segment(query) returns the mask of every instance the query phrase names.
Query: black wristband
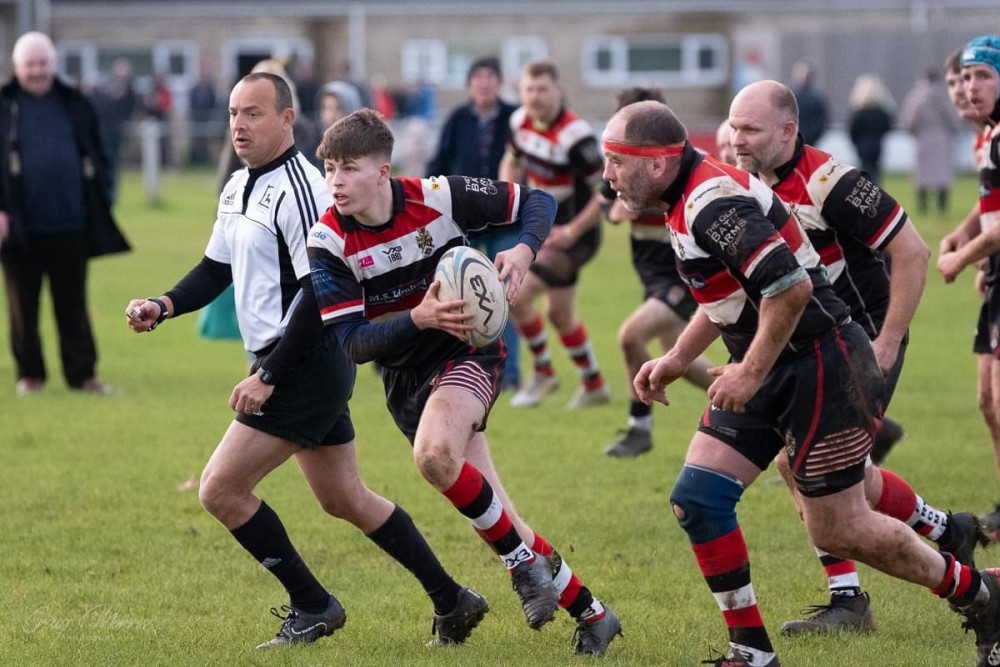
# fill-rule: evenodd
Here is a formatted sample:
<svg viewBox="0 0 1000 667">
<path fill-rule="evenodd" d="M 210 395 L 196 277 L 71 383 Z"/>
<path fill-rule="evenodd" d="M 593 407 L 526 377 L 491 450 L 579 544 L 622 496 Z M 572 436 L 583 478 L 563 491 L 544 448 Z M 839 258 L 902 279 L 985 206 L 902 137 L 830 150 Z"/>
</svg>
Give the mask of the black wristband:
<svg viewBox="0 0 1000 667">
<path fill-rule="evenodd" d="M 163 300 L 156 298 L 150 297 L 145 300 L 154 303 L 160 308 L 160 313 L 154 323 L 150 326 L 149 331 L 155 330 L 168 316 L 167 306 Z"/>
</svg>

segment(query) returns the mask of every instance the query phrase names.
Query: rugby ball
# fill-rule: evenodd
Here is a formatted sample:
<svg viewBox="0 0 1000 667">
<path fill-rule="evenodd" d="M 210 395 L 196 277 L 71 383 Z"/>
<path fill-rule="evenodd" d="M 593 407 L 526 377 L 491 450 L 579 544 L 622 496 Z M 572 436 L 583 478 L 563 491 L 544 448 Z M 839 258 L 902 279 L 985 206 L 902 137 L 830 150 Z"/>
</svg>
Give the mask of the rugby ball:
<svg viewBox="0 0 1000 667">
<path fill-rule="evenodd" d="M 481 253 L 471 247 L 459 246 L 447 250 L 439 260 L 435 273 L 435 280 L 440 282 L 438 296 L 441 301 L 464 300 L 466 304 L 462 311 L 474 315 L 470 321 L 469 344 L 475 347 L 484 346 L 497 340 L 502 334 L 508 320 L 508 308 L 504 286 L 493 263 Z"/>
</svg>

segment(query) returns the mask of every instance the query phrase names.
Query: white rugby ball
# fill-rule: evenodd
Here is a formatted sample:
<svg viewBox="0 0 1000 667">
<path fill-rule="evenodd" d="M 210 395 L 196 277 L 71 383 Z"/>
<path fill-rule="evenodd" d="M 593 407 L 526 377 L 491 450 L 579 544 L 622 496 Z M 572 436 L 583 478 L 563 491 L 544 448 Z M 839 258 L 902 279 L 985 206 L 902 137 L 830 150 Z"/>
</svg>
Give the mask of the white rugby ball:
<svg viewBox="0 0 1000 667">
<path fill-rule="evenodd" d="M 474 315 L 468 323 L 473 327 L 469 333 L 469 344 L 475 347 L 484 346 L 497 340 L 502 334 L 508 320 L 508 308 L 504 286 L 493 263 L 481 253 L 471 247 L 459 246 L 447 250 L 439 260 L 434 277 L 440 282 L 438 296 L 441 301 L 463 300 L 467 303 L 462 312 Z"/>
</svg>

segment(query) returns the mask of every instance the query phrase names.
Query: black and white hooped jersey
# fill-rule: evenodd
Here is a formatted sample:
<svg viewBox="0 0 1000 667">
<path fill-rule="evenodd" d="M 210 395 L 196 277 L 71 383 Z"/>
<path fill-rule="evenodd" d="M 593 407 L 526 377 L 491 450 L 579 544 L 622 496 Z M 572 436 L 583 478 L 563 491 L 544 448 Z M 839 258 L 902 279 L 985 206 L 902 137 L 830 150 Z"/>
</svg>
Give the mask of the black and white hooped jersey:
<svg viewBox="0 0 1000 667">
<path fill-rule="evenodd" d="M 580 212 L 593 195 L 589 179 L 603 170 L 603 159 L 597 139 L 588 123 L 567 109 L 561 109 L 555 121 L 547 127 L 536 126 L 522 105 L 511 116 L 511 150 L 523 165 L 527 186 L 550 193 L 555 198 L 559 206 L 555 222 L 556 226 L 568 222 Z"/>
<path fill-rule="evenodd" d="M 429 178 L 392 178 L 391 183 L 393 198 L 393 215 L 389 222 L 376 227 L 366 226 L 330 207 L 313 228 L 308 239 L 308 250 L 315 292 L 322 319 L 329 325 L 348 318 L 362 316 L 372 322 L 405 315 L 421 302 L 431 283 L 440 257 L 450 248 L 467 244 L 467 234 L 493 226 L 517 224 L 525 192 L 516 184 L 481 178 L 449 176 Z M 378 362 L 389 368 L 434 364 L 470 350 L 469 345 L 440 330 L 429 329 L 421 332 L 413 343 Z"/>
<path fill-rule="evenodd" d="M 757 331 L 759 306 L 762 298 L 778 293 L 800 279 L 804 270 L 813 283 L 813 294 L 781 357 L 797 354 L 835 326 L 849 320 L 849 309 L 835 294 L 816 251 L 785 204 L 761 181 L 747 173 L 699 153 L 688 143 L 684 149 L 678 176 L 662 197 L 669 207 L 667 218 L 680 274 L 701 308 L 720 329 L 728 351 L 737 360 L 742 359 Z"/>
<path fill-rule="evenodd" d="M 1000 121 L 993 124 L 987 124 L 982 133 L 982 138 L 977 156 L 979 172 L 980 227 L 984 233 L 1000 224 Z M 1000 254 L 990 255 L 986 272 L 987 282 L 992 285 L 1000 283 Z M 992 116 L 994 121 L 1000 120 L 1000 103 Z"/>
<path fill-rule="evenodd" d="M 234 173 L 226 185 L 220 198 L 215 224 L 204 255 L 210 259 L 231 265 L 238 321 L 245 348 L 250 351 L 262 351 L 282 336 L 295 300 L 300 291 L 300 279 L 310 274 L 305 241 L 309 230 L 332 201 L 323 176 L 294 146 L 268 165 L 253 169 L 245 168 Z"/>
<path fill-rule="evenodd" d="M 889 305 L 889 270 L 883 250 L 907 223 L 907 214 L 892 197 L 857 169 L 840 163 L 829 154 L 804 144 L 800 137 L 791 161 L 775 170 L 780 180 L 772 189 L 790 208 L 806 232 L 827 268 L 828 276 L 838 295 L 851 309 L 852 318 L 862 326 L 873 340 L 881 330 Z"/>
</svg>

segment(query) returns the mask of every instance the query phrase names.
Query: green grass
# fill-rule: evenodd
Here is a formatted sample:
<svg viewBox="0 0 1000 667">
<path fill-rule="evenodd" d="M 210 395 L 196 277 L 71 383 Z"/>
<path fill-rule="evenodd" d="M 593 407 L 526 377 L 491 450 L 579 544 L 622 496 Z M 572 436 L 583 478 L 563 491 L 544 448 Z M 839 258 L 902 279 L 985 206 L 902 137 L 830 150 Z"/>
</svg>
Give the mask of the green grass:
<svg viewBox="0 0 1000 667">
<path fill-rule="evenodd" d="M 284 602 L 281 589 L 199 505 L 196 493 L 176 487 L 200 471 L 231 418 L 227 396 L 246 368 L 239 343 L 205 341 L 196 336 L 194 316 L 171 321 L 151 335 L 135 336 L 124 327 L 123 310 L 129 299 L 161 293 L 200 259 L 211 229 L 216 200 L 213 175 L 199 171 L 164 178 L 162 208 L 146 208 L 137 174 L 126 175 L 118 216 L 136 251 L 91 263 L 90 304 L 101 355 L 100 376 L 121 390 L 112 398 L 84 396 L 66 391 L 61 380 L 50 307 L 45 305 L 44 332 L 51 381 L 42 395 L 15 398 L 10 357 L 0 353 L 0 449 L 5 463 L 0 470 L 0 587 L 0 665 L 327 665 L 580 664 L 571 657 L 572 623 L 565 614 L 539 634 L 528 630 L 502 567 L 447 501 L 423 482 L 412 464 L 409 447 L 388 418 L 380 385 L 369 368 L 361 368 L 352 406 L 363 476 L 370 486 L 408 509 L 454 577 L 484 593 L 493 609 L 467 646 L 452 650 L 426 651 L 431 609 L 415 581 L 348 524 L 331 520 L 321 512 L 292 464 L 266 479 L 258 491 L 280 513 L 304 558 L 347 606 L 350 622 L 336 636 L 305 648 L 257 654 L 251 647 L 277 630 L 266 609 Z M 615 340 L 616 329 L 642 294 L 629 262 L 625 229 L 607 228 L 604 249 L 584 274 L 579 306 L 615 395 L 612 405 L 570 415 L 562 410 L 573 390 L 573 368 L 557 345 L 554 353 L 564 386 L 542 409 L 512 412 L 502 397 L 490 420 L 489 436 L 496 464 L 524 516 L 559 549 L 594 592 L 618 611 L 628 636 L 612 645 L 608 665 L 693 665 L 727 644 L 725 627 L 669 508 L 668 495 L 706 397 L 685 384 L 670 388 L 671 408 L 656 408 L 655 450 L 636 461 L 609 460 L 601 452 L 627 417 L 625 378 Z M 740 504 L 740 518 L 750 546 L 756 593 L 785 666 L 885 665 L 930 666 L 972 664 L 973 638 L 961 632 L 958 618 L 926 591 L 861 567 L 879 628 L 877 635 L 790 639 L 777 636 L 777 625 L 825 598 L 825 579 L 783 486 L 768 483 L 767 471 Z M 889 459 L 890 465 L 937 507 L 983 511 L 999 496 L 989 442 L 975 403 L 975 361 L 969 349 L 978 306 L 969 273 L 947 287 L 933 270 L 914 325 L 907 363 L 891 412 L 909 435 Z M 955 187 L 950 217 L 921 217 L 914 222 L 935 251 L 938 240 L 967 210 L 975 195 L 974 179 L 965 178 Z M 896 176 L 888 186 L 906 205 L 915 201 L 909 181 Z M 980 555 L 982 565 L 1000 565 L 995 550 Z"/>
</svg>

